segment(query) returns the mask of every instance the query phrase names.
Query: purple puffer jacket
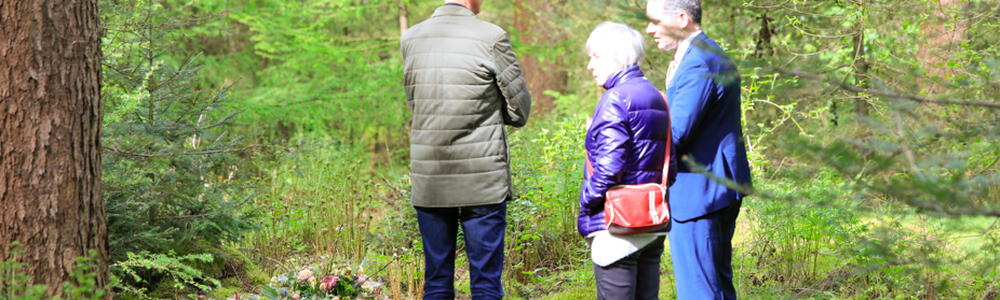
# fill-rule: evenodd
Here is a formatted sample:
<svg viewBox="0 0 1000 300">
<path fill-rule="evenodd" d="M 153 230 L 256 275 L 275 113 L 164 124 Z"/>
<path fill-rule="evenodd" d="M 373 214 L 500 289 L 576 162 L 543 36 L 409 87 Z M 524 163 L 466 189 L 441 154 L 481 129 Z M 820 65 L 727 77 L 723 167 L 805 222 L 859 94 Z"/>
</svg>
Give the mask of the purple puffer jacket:
<svg viewBox="0 0 1000 300">
<path fill-rule="evenodd" d="M 586 236 L 593 232 L 606 229 L 604 215 L 605 193 L 611 186 L 661 182 L 665 149 L 670 128 L 668 110 L 659 91 L 646 79 L 638 66 L 631 66 L 611 74 L 604 86 L 608 90 L 598 103 L 593 118 L 593 122 L 586 135 L 585 144 L 594 172 L 591 176 L 585 173 L 581 188 L 580 203 L 581 208 L 578 219 L 578 230 L 581 235 Z M 673 151 L 671 151 L 671 169 L 668 182 L 672 183 L 676 174 Z"/>
</svg>

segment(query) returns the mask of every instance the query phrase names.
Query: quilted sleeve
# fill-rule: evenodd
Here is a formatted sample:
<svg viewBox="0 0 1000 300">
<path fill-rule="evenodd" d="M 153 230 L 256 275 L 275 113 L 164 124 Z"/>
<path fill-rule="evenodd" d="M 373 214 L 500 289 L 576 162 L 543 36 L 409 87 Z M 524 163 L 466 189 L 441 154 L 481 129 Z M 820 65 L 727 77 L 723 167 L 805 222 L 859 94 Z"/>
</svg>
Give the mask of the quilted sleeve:
<svg viewBox="0 0 1000 300">
<path fill-rule="evenodd" d="M 505 124 L 517 127 L 523 127 L 527 122 L 531 108 L 531 96 L 527 85 L 510 42 L 506 33 L 503 33 L 493 47 L 493 58 L 496 74 L 496 82 L 504 98 L 504 108 L 502 112 Z"/>
</svg>

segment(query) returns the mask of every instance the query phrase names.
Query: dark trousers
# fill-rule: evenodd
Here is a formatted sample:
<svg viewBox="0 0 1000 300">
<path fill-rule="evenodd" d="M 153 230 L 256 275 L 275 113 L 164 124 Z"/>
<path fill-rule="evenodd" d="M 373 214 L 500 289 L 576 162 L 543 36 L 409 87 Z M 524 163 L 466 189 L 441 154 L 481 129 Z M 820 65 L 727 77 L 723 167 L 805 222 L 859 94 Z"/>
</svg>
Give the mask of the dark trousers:
<svg viewBox="0 0 1000 300">
<path fill-rule="evenodd" d="M 679 300 L 697 299 L 737 299 L 732 279 L 733 275 L 732 266 L 732 241 L 736 222 L 742 203 L 738 201 L 726 207 L 702 217 L 685 222 L 672 221 L 672 228 L 668 236 L 670 244 L 671 258 L 674 268 L 675 281 L 677 289 L 677 296 Z"/>
<path fill-rule="evenodd" d="M 659 237 L 638 251 L 605 267 L 601 267 L 595 264 L 594 268 L 598 299 L 603 300 L 607 299 L 612 300 L 658 300 L 660 281 L 660 268 L 661 256 L 664 251 L 664 237 Z"/>
<path fill-rule="evenodd" d="M 423 299 L 455 299 L 454 282 L 456 242 L 458 229 L 461 225 L 465 239 L 465 250 L 469 260 L 470 286 L 473 299 L 500 299 L 504 296 L 501 279 L 504 256 L 504 240 L 506 221 L 506 201 L 499 204 L 454 208 L 436 208 L 416 207 L 419 229 L 422 237 L 425 260 L 425 278 Z"/>
</svg>

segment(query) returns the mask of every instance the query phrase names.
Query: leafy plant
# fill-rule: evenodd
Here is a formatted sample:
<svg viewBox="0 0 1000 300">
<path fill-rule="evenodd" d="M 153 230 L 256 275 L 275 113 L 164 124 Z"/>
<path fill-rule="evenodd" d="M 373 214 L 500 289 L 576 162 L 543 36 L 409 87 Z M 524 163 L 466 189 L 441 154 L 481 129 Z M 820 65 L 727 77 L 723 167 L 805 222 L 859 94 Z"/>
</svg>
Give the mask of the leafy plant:
<svg viewBox="0 0 1000 300">
<path fill-rule="evenodd" d="M 0 262 L 0 300 L 39 300 L 43 299 L 60 300 L 102 300 L 108 291 L 104 289 L 97 289 L 95 280 L 97 269 L 96 259 L 97 255 L 93 250 L 86 256 L 77 258 L 70 275 L 74 282 L 64 282 L 61 295 L 50 297 L 47 292 L 47 286 L 38 284 L 31 284 L 32 276 L 28 275 L 26 270 L 27 264 L 19 263 L 16 259 L 25 252 L 17 249 L 22 246 L 16 242 L 10 244 L 11 250 L 7 259 Z"/>
<path fill-rule="evenodd" d="M 212 262 L 214 258 L 209 254 L 192 254 L 180 256 L 174 253 L 160 254 L 149 253 L 144 251 L 137 254 L 129 252 L 126 259 L 118 262 L 110 266 L 118 282 L 117 288 L 126 293 L 134 295 L 140 298 L 147 298 L 148 290 L 140 286 L 148 280 L 142 278 L 148 274 L 164 275 L 169 277 L 175 290 L 183 290 L 193 287 L 200 291 L 209 291 L 222 284 L 217 279 L 204 275 L 202 271 L 189 264 L 193 262 Z"/>
</svg>

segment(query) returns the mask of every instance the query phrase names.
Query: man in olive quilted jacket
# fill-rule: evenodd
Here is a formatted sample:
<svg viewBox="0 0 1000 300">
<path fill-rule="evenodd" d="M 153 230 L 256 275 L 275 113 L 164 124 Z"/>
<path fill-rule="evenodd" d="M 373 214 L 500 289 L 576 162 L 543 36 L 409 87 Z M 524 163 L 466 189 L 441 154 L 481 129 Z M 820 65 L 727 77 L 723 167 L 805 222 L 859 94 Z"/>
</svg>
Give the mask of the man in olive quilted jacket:
<svg viewBox="0 0 1000 300">
<path fill-rule="evenodd" d="M 506 201 L 512 198 L 509 147 L 504 124 L 519 127 L 526 125 L 531 107 L 531 97 L 506 32 L 499 27 L 476 18 L 483 0 L 449 0 L 427 20 L 407 30 L 401 39 L 407 105 L 412 113 L 411 136 L 411 203 L 416 209 L 425 258 L 424 299 L 454 299 L 454 267 L 457 231 L 460 225 L 465 237 L 465 247 L 470 266 L 470 286 L 473 299 L 501 299 L 503 295 L 501 280 L 506 214 Z"/>
</svg>

